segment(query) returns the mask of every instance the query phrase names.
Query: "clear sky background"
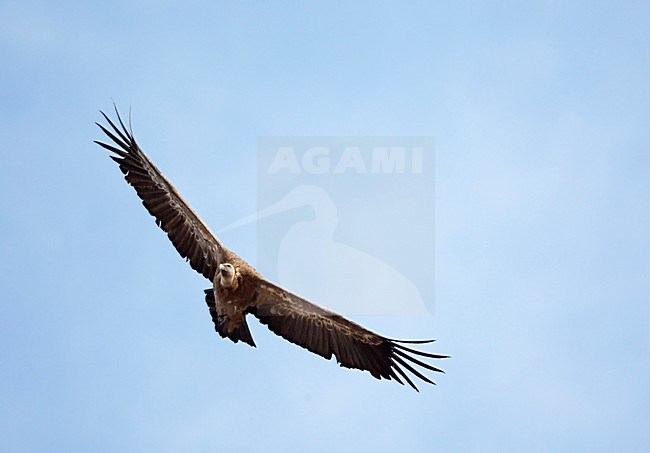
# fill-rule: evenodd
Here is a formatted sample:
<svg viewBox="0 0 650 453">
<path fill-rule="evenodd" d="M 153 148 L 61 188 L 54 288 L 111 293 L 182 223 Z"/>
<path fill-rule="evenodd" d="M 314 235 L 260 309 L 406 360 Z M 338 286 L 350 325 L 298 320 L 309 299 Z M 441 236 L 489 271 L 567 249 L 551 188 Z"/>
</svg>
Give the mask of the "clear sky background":
<svg viewBox="0 0 650 453">
<path fill-rule="evenodd" d="M 48 2 L 0 0 L 0 352 L 0 450 L 5 451 L 569 451 L 645 451 L 650 443 L 650 333 L 650 131 L 650 5 L 643 1 L 432 2 L 183 2 Z M 222 340 L 214 333 L 202 296 L 207 283 L 181 260 L 103 151 L 97 148 L 99 109 L 111 109 L 111 97 L 125 110 L 132 105 L 135 131 L 142 146 L 215 231 L 256 210 L 255 143 L 258 136 L 426 135 L 436 139 L 436 286 L 435 317 L 365 317 L 357 320 L 391 337 L 438 338 L 432 350 L 454 356 L 443 364 L 447 373 L 418 394 L 392 382 L 373 380 L 367 373 L 345 370 L 280 339 L 252 321 L 257 350 Z M 223 241 L 254 264 L 256 252 L 254 228 L 228 232 Z M 233 196 L 220 198 L 224 186 Z"/>
</svg>

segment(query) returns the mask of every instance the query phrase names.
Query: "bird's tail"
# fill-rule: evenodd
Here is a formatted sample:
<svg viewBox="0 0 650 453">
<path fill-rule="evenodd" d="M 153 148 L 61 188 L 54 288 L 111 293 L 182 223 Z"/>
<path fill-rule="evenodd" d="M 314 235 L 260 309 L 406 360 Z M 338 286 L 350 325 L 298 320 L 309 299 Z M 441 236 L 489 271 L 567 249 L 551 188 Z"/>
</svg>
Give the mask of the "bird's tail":
<svg viewBox="0 0 650 453">
<path fill-rule="evenodd" d="M 235 343 L 241 340 L 243 342 L 253 347 L 256 347 L 249 329 L 245 318 L 243 318 L 239 327 L 230 332 L 228 330 L 225 324 L 225 320 L 220 318 L 217 312 L 216 303 L 213 288 L 205 289 L 205 300 L 208 306 L 215 327 L 215 331 L 223 338 L 228 338 Z"/>
</svg>

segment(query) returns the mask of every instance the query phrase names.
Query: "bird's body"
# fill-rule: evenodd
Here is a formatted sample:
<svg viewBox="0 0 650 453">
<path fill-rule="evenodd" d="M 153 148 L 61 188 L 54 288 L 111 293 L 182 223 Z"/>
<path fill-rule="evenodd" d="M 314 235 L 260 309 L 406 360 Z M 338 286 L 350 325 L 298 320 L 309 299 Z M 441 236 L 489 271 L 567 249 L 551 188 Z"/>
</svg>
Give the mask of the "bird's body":
<svg viewBox="0 0 650 453">
<path fill-rule="evenodd" d="M 138 146 L 131 131 L 126 128 L 116 110 L 120 128 L 102 113 L 112 130 L 97 124 L 117 146 L 96 141 L 100 146 L 118 155 L 110 157 L 117 162 L 128 183 L 134 187 L 144 206 L 156 219 L 157 225 L 166 233 L 179 254 L 187 260 L 191 267 L 211 282 L 213 286 L 205 290 L 205 298 L 217 332 L 236 343 L 241 341 L 255 347 L 246 318 L 250 313 L 276 334 L 327 359 L 335 356 L 341 366 L 369 371 L 377 379 L 393 379 L 403 384 L 401 377 L 417 391 L 416 387 L 404 369 L 428 383 L 434 383 L 412 365 L 417 365 L 432 371 L 442 371 L 413 356 L 438 359 L 448 356 L 427 353 L 406 347 L 404 343 L 427 343 L 433 341 L 407 341 L 390 339 L 377 334 L 331 311 L 312 303 L 266 279 L 240 257 L 222 245 L 212 232 Z"/>
<path fill-rule="evenodd" d="M 235 342 L 240 340 L 255 346 L 246 322 L 246 316 L 255 303 L 255 297 L 248 297 L 259 293 L 255 283 L 259 281 L 260 276 L 250 265 L 234 254 L 230 254 L 229 260 L 220 265 L 220 269 L 213 279 L 213 287 L 206 290 L 206 298 L 217 332 L 224 338 L 229 338 Z"/>
</svg>

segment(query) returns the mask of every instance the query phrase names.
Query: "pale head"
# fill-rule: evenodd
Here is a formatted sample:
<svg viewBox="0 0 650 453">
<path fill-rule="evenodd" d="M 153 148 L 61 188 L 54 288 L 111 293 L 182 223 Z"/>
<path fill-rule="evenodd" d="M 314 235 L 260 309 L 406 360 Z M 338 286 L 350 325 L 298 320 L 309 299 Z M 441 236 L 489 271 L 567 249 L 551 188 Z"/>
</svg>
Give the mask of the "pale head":
<svg viewBox="0 0 650 453">
<path fill-rule="evenodd" d="M 230 288 L 234 285 L 236 275 L 236 271 L 233 265 L 229 263 L 223 263 L 219 265 L 220 285 L 225 288 Z"/>
</svg>

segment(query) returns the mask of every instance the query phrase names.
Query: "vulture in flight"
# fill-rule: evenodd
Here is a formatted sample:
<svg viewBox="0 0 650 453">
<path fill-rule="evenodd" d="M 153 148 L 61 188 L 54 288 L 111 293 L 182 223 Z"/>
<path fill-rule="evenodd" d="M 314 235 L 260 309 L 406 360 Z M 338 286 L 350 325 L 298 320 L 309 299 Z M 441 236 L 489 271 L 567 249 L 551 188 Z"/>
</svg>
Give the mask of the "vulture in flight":
<svg viewBox="0 0 650 453">
<path fill-rule="evenodd" d="M 255 345 L 247 324 L 246 316 L 250 313 L 277 335 L 329 360 L 333 355 L 342 367 L 365 370 L 378 379 L 394 380 L 403 385 L 405 381 L 417 391 L 413 376 L 433 385 L 432 380 L 414 367 L 418 366 L 430 371 L 443 372 L 423 360 L 447 358 L 447 356 L 423 352 L 404 345 L 429 343 L 434 340 L 396 340 L 379 335 L 335 313 L 317 305 L 267 280 L 245 261 L 224 246 L 172 185 L 145 154 L 135 141 L 131 128 L 126 128 L 116 108 L 118 125 L 102 112 L 108 126 L 96 123 L 113 143 L 94 142 L 112 153 L 110 157 L 117 163 L 127 182 L 134 188 L 148 212 L 156 219 L 156 224 L 165 232 L 179 254 L 188 261 L 190 266 L 212 283 L 212 287 L 205 290 L 205 300 L 218 334 L 235 342 L 241 341 L 251 346 Z"/>
</svg>

